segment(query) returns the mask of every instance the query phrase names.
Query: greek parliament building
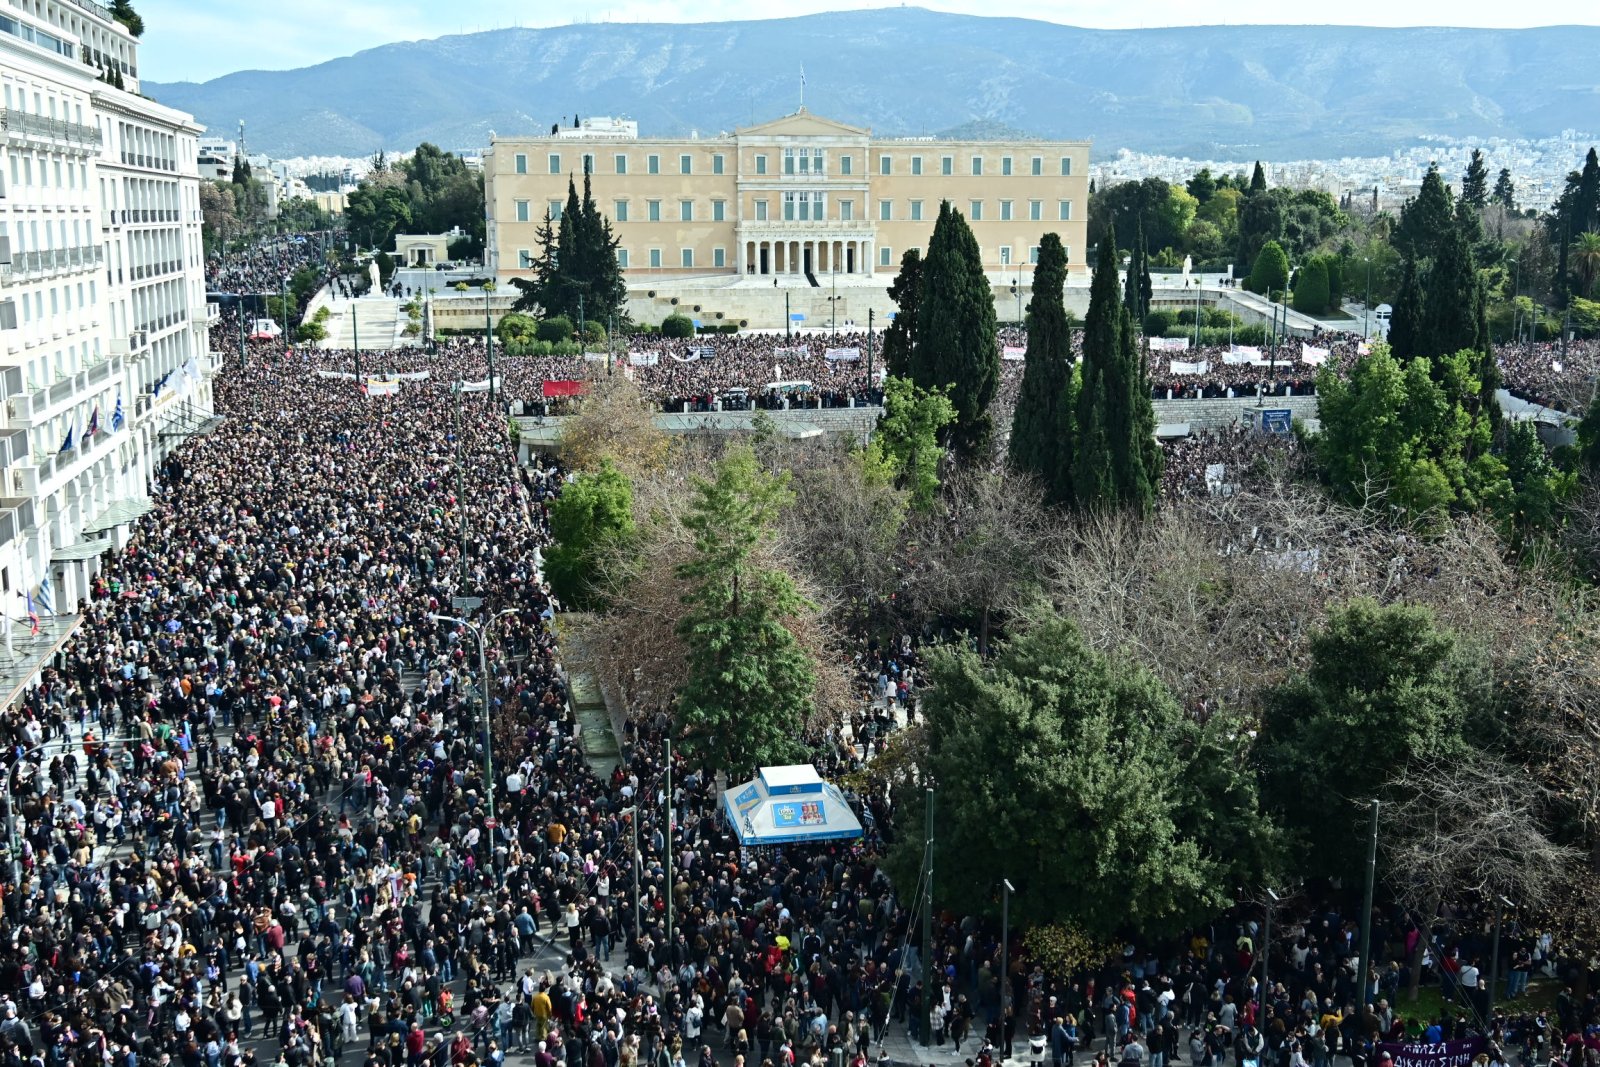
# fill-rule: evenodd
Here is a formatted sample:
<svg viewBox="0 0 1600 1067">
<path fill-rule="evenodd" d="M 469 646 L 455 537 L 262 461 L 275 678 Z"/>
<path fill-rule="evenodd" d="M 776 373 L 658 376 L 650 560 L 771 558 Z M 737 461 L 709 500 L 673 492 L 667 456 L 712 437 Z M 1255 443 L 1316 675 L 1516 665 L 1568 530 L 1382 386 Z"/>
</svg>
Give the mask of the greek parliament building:
<svg viewBox="0 0 1600 1067">
<path fill-rule="evenodd" d="M 0 418 L 0 704 L 37 671 L 52 642 L 62 639 L 107 550 L 122 548 L 134 519 L 150 507 L 149 488 L 163 457 L 210 418 L 210 385 L 197 160 L 200 129 L 191 117 L 141 96 L 138 40 L 95 0 L 0 0 Z M 31 637 L 26 598 L 39 614 L 43 633 Z"/>
<path fill-rule="evenodd" d="M 713 137 L 639 138 L 636 123 L 602 119 L 532 137 L 492 137 L 484 158 L 490 268 L 502 279 L 524 274 L 539 248 L 535 235 L 547 213 L 559 220 L 570 177 L 590 173 L 596 205 L 612 219 L 631 287 L 694 277 L 745 280 L 750 284 L 820 284 L 806 277 L 894 275 L 904 250 L 925 248 L 942 201 L 948 200 L 967 217 L 981 250 L 984 266 L 997 281 L 1028 270 L 1043 232 L 1060 233 L 1073 273 L 1084 273 L 1089 142 L 977 141 L 874 138 L 869 131 L 801 111 L 795 114 Z"/>
</svg>

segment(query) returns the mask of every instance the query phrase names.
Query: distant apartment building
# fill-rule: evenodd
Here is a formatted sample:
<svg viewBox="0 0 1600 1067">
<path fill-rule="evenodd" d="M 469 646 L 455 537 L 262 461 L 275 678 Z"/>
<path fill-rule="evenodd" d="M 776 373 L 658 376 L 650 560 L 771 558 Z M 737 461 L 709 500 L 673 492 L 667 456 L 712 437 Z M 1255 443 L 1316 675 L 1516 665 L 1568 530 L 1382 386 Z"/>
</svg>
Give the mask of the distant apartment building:
<svg viewBox="0 0 1600 1067">
<path fill-rule="evenodd" d="M 199 128 L 191 117 L 139 96 L 138 41 L 94 0 L 0 0 L 0 400 L 0 597 L 0 609 L 15 619 L 23 594 L 38 595 L 45 577 L 55 612 L 70 612 L 87 591 L 104 551 L 120 547 L 137 515 L 148 509 L 150 485 L 163 458 L 210 416 L 210 384 L 198 190 Z"/>
<path fill-rule="evenodd" d="M 964 213 L 977 239 L 985 269 L 995 275 L 1031 273 L 1041 235 L 1056 231 L 1067 248 L 1070 271 L 1084 276 L 1089 143 L 1085 141 L 959 141 L 875 138 L 870 132 L 803 111 L 716 137 L 639 138 L 634 124 L 601 118 L 539 136 L 493 137 L 484 157 L 488 222 L 487 265 L 501 279 L 525 275 L 538 252 L 537 232 L 547 214 L 559 221 L 569 182 L 590 174 L 596 204 L 611 220 L 620 239 L 619 257 L 631 277 L 756 276 L 803 284 L 806 274 L 894 274 L 906 249 L 925 249 L 943 200 Z"/>
</svg>

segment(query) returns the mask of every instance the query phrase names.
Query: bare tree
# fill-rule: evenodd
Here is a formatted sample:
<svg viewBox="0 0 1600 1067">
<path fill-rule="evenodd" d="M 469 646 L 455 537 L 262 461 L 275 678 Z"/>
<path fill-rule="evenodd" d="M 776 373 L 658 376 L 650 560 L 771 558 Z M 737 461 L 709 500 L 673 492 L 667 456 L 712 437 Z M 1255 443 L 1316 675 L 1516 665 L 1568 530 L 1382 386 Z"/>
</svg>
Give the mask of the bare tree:
<svg viewBox="0 0 1600 1067">
<path fill-rule="evenodd" d="M 663 470 L 672 451 L 670 437 L 655 425 L 653 409 L 646 402 L 635 384 L 623 375 L 595 377 L 586 383 L 586 393 L 579 405 L 577 414 L 565 420 L 561 436 L 562 456 L 573 469 L 590 470 L 597 468 L 603 458 L 611 458 L 618 468 L 631 477 Z"/>
<path fill-rule="evenodd" d="M 1381 810 L 1379 838 L 1395 896 L 1425 927 L 1444 904 L 1506 895 L 1537 913 L 1549 900 L 1562 870 L 1582 856 L 1578 851 L 1552 841 L 1545 833 L 1550 796 L 1522 771 L 1493 756 L 1474 754 L 1448 762 L 1424 762 L 1406 769 L 1396 778 Z M 1410 998 L 1416 998 L 1421 968 L 1420 946 L 1411 961 Z"/>
<path fill-rule="evenodd" d="M 906 584 L 913 603 L 927 615 L 964 615 L 976 621 L 980 654 L 987 654 L 994 617 L 1017 611 L 1036 598 L 1043 574 L 1042 563 L 1053 555 L 1062 532 L 1059 520 L 1045 509 L 1042 490 L 1034 480 L 1007 469 L 985 470 L 969 467 L 958 470 L 944 488 L 945 507 L 920 517 L 909 529 Z"/>
</svg>

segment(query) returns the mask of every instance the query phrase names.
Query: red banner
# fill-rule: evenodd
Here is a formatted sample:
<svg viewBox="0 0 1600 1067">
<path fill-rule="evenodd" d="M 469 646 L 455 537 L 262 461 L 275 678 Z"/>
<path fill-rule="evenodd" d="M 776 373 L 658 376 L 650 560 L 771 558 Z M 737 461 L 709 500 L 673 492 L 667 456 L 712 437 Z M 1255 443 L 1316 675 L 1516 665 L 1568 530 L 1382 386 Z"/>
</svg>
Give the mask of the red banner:
<svg viewBox="0 0 1600 1067">
<path fill-rule="evenodd" d="M 548 398 L 579 396 L 584 392 L 584 382 L 576 380 L 544 380 L 543 385 L 543 397 Z"/>
</svg>

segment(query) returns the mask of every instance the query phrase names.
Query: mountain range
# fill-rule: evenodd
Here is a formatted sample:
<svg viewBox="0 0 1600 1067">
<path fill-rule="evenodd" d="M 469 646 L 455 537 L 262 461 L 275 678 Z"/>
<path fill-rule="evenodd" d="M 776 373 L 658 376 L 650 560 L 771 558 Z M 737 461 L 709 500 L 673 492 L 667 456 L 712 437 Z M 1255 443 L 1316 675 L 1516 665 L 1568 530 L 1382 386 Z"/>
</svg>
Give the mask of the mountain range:
<svg viewBox="0 0 1600 1067">
<path fill-rule="evenodd" d="M 802 99 L 810 111 L 891 136 L 1017 130 L 1045 138 L 1093 138 L 1099 158 L 1123 148 L 1202 158 L 1283 159 L 1380 154 L 1428 135 L 1537 138 L 1600 125 L 1600 26 L 1572 26 L 1517 30 L 1303 26 L 1220 26 L 1106 31 L 1023 19 L 958 15 L 905 7 L 760 20 L 693 24 L 597 23 L 542 29 L 508 29 L 386 45 L 298 70 L 237 72 L 202 83 L 143 83 L 143 91 L 228 136 L 244 117 L 250 149 L 278 156 L 370 154 L 430 141 L 447 149 L 477 151 L 491 134 L 538 133 L 577 114 L 636 118 L 643 136 L 709 135 L 793 112 Z"/>
</svg>

